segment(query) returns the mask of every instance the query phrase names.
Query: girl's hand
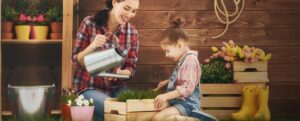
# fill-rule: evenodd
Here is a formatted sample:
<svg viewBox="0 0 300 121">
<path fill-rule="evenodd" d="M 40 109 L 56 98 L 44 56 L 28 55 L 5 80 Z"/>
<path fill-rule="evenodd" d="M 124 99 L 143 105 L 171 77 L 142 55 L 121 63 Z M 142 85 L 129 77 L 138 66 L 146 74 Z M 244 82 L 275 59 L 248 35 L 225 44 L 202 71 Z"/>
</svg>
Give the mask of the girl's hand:
<svg viewBox="0 0 300 121">
<path fill-rule="evenodd" d="M 107 37 L 105 35 L 97 34 L 94 39 L 93 42 L 88 46 L 90 47 L 94 50 L 99 47 L 103 47 L 103 46 L 107 40 Z"/>
<path fill-rule="evenodd" d="M 166 102 L 167 104 L 167 99 L 165 95 L 163 94 L 159 94 L 161 95 L 156 96 L 155 100 L 154 98 L 155 108 L 158 109 L 162 108 L 162 107 Z"/>
<path fill-rule="evenodd" d="M 168 84 L 168 80 L 164 80 L 164 81 L 159 82 L 158 86 L 156 86 L 158 87 L 153 90 L 153 91 L 157 91 L 161 89 L 163 87 Z"/>
</svg>

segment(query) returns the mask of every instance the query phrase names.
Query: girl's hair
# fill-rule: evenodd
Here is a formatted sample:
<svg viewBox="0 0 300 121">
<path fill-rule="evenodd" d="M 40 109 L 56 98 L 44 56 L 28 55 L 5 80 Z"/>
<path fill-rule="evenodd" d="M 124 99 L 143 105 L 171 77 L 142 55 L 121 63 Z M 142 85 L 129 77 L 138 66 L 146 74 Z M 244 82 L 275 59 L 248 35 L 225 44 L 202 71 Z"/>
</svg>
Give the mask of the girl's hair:
<svg viewBox="0 0 300 121">
<path fill-rule="evenodd" d="M 109 13 L 112 9 L 113 8 L 112 4 L 112 0 L 106 0 L 106 5 L 104 10 L 99 11 L 94 15 L 94 19 L 93 20 L 96 24 L 97 26 L 101 26 L 105 25 L 108 21 Z M 126 0 L 124 0 L 115 0 L 118 2 L 122 2 Z"/>
<path fill-rule="evenodd" d="M 185 23 L 184 19 L 181 17 L 176 17 L 175 19 L 171 20 L 170 25 L 170 27 L 165 30 L 162 34 L 161 36 L 162 40 L 161 43 L 164 44 L 177 44 L 178 40 L 180 39 L 184 41 L 185 42 L 189 41 L 188 40 L 188 35 L 187 33 L 182 27 Z"/>
</svg>

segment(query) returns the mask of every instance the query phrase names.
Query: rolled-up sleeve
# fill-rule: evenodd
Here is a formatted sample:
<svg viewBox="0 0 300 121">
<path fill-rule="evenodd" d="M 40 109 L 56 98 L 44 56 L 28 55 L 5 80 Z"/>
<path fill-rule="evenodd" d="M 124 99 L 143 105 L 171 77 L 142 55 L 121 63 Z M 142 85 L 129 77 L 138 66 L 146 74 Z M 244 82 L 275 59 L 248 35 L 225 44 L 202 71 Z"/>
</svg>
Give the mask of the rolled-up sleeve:
<svg viewBox="0 0 300 121">
<path fill-rule="evenodd" d="M 72 63 L 75 68 L 83 68 L 85 67 L 81 65 L 78 61 L 77 57 L 79 52 L 80 52 L 86 48 L 90 43 L 89 36 L 90 31 L 90 27 L 89 27 L 91 23 L 90 17 L 86 17 L 82 22 L 80 26 L 76 35 L 76 38 L 73 45 L 74 46 L 73 48 L 72 55 L 71 59 L 72 57 Z"/>
<path fill-rule="evenodd" d="M 131 70 L 131 75 L 132 77 L 135 73 L 136 69 L 136 63 L 138 59 L 138 55 L 139 43 L 139 37 L 137 32 L 135 29 L 135 33 L 134 31 L 131 37 L 131 43 L 130 47 L 131 46 L 128 52 L 128 54 L 125 60 L 124 68 L 129 70 L 130 72 Z"/>
<path fill-rule="evenodd" d="M 179 86 L 176 86 L 176 88 L 184 98 L 189 96 L 192 93 L 199 82 L 201 74 L 201 72 L 198 60 L 196 59 L 192 56 L 187 56 L 185 61 L 182 64 L 178 72 L 178 74 Z"/>
</svg>

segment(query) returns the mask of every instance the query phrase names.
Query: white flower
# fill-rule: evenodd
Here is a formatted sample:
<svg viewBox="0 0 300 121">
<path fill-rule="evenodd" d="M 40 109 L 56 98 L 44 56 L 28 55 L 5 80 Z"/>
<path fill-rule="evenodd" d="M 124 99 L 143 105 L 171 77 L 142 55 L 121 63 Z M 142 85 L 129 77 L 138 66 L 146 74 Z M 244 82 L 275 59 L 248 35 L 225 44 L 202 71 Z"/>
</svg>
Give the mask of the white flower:
<svg viewBox="0 0 300 121">
<path fill-rule="evenodd" d="M 77 99 L 84 99 L 84 96 L 83 95 L 79 95 Z"/>
<path fill-rule="evenodd" d="M 66 105 L 71 106 L 72 102 L 71 100 L 68 100 L 68 104 Z"/>
<path fill-rule="evenodd" d="M 90 103 L 92 103 L 93 105 L 94 101 L 93 103 L 93 98 L 90 98 Z"/>
<path fill-rule="evenodd" d="M 84 100 L 83 102 L 84 106 L 89 106 L 89 101 L 88 100 Z"/>
<path fill-rule="evenodd" d="M 83 105 L 83 101 L 79 99 L 76 99 L 75 101 L 77 106 L 82 106 Z"/>
</svg>

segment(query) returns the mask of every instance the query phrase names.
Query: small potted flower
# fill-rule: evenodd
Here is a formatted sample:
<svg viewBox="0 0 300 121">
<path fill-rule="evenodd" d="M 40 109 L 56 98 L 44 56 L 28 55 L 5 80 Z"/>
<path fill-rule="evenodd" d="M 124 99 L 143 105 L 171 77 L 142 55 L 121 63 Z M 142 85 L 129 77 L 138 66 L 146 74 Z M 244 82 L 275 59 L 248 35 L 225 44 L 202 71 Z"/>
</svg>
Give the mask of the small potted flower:
<svg viewBox="0 0 300 121">
<path fill-rule="evenodd" d="M 12 7 L 7 6 L 3 8 L 2 15 L 2 26 L 1 24 L 2 30 L 1 28 L 2 32 L 2 37 L 5 39 L 13 39 L 13 21 L 17 19 L 18 17 L 18 13 L 16 9 Z"/>
<path fill-rule="evenodd" d="M 15 22 L 16 26 L 15 24 L 16 39 L 23 40 L 29 40 L 30 30 L 30 26 L 28 18 L 27 20 L 27 16 L 24 12 L 20 12 L 18 18 Z"/>
<path fill-rule="evenodd" d="M 51 29 L 50 35 L 50 39 L 61 39 L 62 37 L 62 10 L 60 6 L 54 6 L 56 7 L 49 8 L 47 12 L 45 13 L 47 20 L 48 18 L 51 22 L 50 23 L 50 31 Z"/>
<path fill-rule="evenodd" d="M 72 120 L 73 121 L 92 121 L 93 117 L 94 109 L 94 103 L 92 98 L 88 99 L 84 99 L 86 98 L 82 95 L 80 95 L 74 100 L 70 99 L 69 101 L 68 99 L 68 104 L 70 107 L 71 114 Z"/>
<path fill-rule="evenodd" d="M 49 29 L 48 24 L 49 22 L 45 17 L 44 13 L 39 13 L 34 15 L 28 16 L 30 21 L 32 25 L 31 38 L 32 39 L 47 39 L 48 31 Z"/>
</svg>

